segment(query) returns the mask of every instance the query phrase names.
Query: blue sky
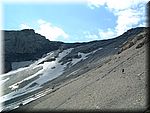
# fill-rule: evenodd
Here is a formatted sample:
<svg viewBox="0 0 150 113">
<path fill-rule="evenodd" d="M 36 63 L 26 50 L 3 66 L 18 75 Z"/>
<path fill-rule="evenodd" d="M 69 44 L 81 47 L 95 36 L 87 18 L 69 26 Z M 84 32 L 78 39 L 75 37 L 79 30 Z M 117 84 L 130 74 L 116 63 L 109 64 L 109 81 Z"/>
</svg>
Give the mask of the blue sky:
<svg viewBox="0 0 150 113">
<path fill-rule="evenodd" d="M 146 26 L 146 14 L 144 7 L 148 0 L 126 0 L 118 5 L 118 0 L 111 0 L 114 1 L 110 3 L 110 0 L 90 0 L 82 2 L 66 3 L 68 2 L 62 3 L 55 3 L 47 2 L 48 0 L 41 2 L 35 4 L 34 2 L 24 2 L 26 3 L 15 1 L 17 2 L 11 2 L 8 0 L 2 1 L 3 15 L 3 29 L 8 30 L 19 30 L 29 28 L 34 29 L 38 33 L 45 36 L 48 39 L 52 41 L 75 42 L 81 42 L 94 40 L 98 40 L 112 38 L 121 34 L 127 30 L 133 27 Z"/>
</svg>

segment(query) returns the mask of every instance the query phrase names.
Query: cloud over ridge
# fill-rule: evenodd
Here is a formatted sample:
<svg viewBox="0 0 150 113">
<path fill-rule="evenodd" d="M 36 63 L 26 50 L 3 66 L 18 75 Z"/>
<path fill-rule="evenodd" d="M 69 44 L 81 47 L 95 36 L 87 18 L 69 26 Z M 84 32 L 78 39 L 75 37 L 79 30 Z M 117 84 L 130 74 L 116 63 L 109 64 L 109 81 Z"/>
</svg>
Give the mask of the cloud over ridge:
<svg viewBox="0 0 150 113">
<path fill-rule="evenodd" d="M 112 36 L 116 36 L 120 35 L 124 32 L 133 27 L 146 27 L 146 2 L 147 4 L 148 0 L 112 0 L 88 0 L 88 5 L 92 10 L 96 10 L 98 8 L 103 6 L 109 10 L 113 15 L 117 17 L 116 24 L 116 25 L 113 29 L 108 28 L 107 30 L 99 30 L 99 35 L 102 39 L 106 39 L 108 34 L 108 38 L 112 38 Z"/>
<path fill-rule="evenodd" d="M 63 39 L 67 39 L 69 36 L 63 29 L 58 27 L 54 25 L 49 22 L 46 21 L 42 19 L 41 19 L 37 20 L 37 22 L 38 27 L 39 28 L 35 29 L 35 32 L 40 34 L 44 36 L 48 39 L 52 41 L 54 41 L 58 39 L 60 37 L 65 38 Z M 26 24 L 21 24 L 20 27 L 22 29 L 31 29 L 31 27 Z"/>
</svg>

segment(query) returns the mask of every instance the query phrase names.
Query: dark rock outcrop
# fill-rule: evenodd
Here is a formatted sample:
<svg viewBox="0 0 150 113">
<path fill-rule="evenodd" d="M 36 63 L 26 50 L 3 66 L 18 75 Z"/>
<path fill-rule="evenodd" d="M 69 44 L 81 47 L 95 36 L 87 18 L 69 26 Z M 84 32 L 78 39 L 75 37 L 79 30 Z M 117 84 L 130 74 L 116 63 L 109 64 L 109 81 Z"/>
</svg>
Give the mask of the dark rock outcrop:
<svg viewBox="0 0 150 113">
<path fill-rule="evenodd" d="M 7 72 L 11 70 L 11 62 L 17 62 L 22 61 L 35 60 L 41 57 L 42 57 L 42 55 L 47 53 L 48 52 L 59 49 L 63 42 L 50 41 L 43 36 L 42 36 L 39 34 L 35 33 L 33 29 L 23 29 L 25 30 L 17 31 L 4 31 L 4 45 L 5 63 L 5 72 Z"/>
<path fill-rule="evenodd" d="M 3 71 L 7 72 L 12 70 L 11 63 L 11 62 L 6 61 L 4 62 L 5 64 L 4 63 L 5 70 Z"/>
<path fill-rule="evenodd" d="M 137 43 L 139 43 L 136 47 L 136 49 L 141 47 L 148 42 L 148 27 L 147 29 L 145 28 L 141 29 L 143 28 L 137 28 L 133 30 L 128 30 L 129 33 L 127 34 L 132 33 L 130 34 L 134 33 L 133 34 L 130 38 L 129 36 L 129 39 L 122 44 L 118 52 L 119 53 L 120 53 L 131 47 Z"/>
</svg>

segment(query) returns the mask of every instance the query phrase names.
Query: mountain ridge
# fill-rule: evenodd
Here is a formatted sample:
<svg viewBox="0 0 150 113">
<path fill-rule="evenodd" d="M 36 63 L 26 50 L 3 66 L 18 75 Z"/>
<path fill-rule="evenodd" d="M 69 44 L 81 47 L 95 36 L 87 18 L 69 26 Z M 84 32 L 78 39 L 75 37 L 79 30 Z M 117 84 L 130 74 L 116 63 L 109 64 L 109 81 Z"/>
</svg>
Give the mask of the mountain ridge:
<svg viewBox="0 0 150 113">
<path fill-rule="evenodd" d="M 138 28 L 133 28 L 127 31 L 121 35 L 117 37 L 110 39 L 102 40 L 98 40 L 87 42 L 80 42 L 70 43 L 66 43 L 59 41 L 50 41 L 43 36 L 37 33 L 32 29 L 16 30 L 4 30 L 4 42 L 5 60 L 4 73 L 8 72 L 12 70 L 12 62 L 31 61 L 29 60 L 34 61 L 40 58 L 45 54 L 52 51 L 60 49 L 63 50 L 70 48 L 77 48 L 81 49 L 82 48 L 81 52 L 89 52 L 94 50 L 102 46 L 106 46 L 114 41 L 118 40 L 121 38 L 125 38 L 120 40 L 122 40 L 122 42 L 132 35 L 136 35 L 138 33 L 143 31 L 141 30 L 148 29 L 145 27 L 136 27 Z M 85 49 L 85 48 L 89 48 L 90 49 Z M 27 64 L 26 66 L 28 66 Z"/>
</svg>

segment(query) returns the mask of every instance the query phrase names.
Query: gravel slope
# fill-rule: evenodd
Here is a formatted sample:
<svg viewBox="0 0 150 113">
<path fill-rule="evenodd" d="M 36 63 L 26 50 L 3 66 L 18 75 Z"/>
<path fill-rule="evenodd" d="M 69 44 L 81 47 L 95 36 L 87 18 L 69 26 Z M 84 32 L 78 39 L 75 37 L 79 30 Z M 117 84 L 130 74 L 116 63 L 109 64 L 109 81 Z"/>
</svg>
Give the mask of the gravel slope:
<svg viewBox="0 0 150 113">
<path fill-rule="evenodd" d="M 120 53 L 113 56 L 106 57 L 105 59 L 108 59 L 108 62 L 107 62 L 100 67 L 97 67 L 87 72 L 76 78 L 74 78 L 65 82 L 59 86 L 55 87 L 53 92 L 39 99 L 19 108 L 19 110 L 26 110 L 30 111 L 37 110 L 37 111 L 42 110 L 97 110 L 95 109 L 102 110 L 145 110 L 147 106 L 147 78 L 146 53 L 147 55 L 146 49 L 146 45 L 145 45 L 140 48 L 136 49 L 137 44 L 135 44 L 135 45 L 128 49 Z M 122 69 L 124 69 L 124 71 L 122 74 Z"/>
</svg>

